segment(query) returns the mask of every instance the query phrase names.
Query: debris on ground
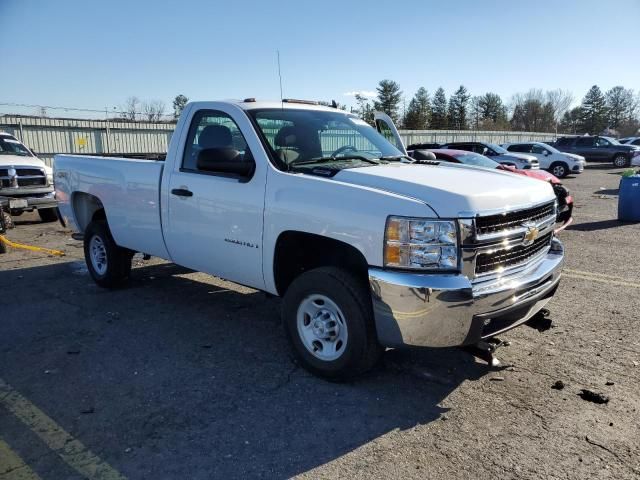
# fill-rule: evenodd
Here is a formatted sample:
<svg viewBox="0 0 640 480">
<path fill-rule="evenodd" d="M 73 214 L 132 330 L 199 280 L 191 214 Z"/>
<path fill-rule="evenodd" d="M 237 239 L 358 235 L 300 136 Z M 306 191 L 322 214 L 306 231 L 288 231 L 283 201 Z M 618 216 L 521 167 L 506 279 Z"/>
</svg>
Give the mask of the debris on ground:
<svg viewBox="0 0 640 480">
<path fill-rule="evenodd" d="M 604 384 L 607 386 L 613 386 L 615 383 L 612 381 L 608 381 Z"/>
<path fill-rule="evenodd" d="M 578 394 L 583 400 L 598 404 L 605 404 L 609 402 L 609 397 L 601 393 L 594 392 L 588 389 L 581 389 L 581 392 Z"/>
<path fill-rule="evenodd" d="M 565 387 L 564 381 L 558 380 L 550 387 L 553 389 L 559 390 L 563 390 Z"/>
</svg>

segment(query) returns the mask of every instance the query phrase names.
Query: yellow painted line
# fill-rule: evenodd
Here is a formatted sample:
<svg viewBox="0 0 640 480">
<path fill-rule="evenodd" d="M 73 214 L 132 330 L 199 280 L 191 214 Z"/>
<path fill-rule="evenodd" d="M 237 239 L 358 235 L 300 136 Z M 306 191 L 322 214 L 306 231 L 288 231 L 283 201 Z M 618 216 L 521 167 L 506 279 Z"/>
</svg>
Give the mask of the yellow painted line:
<svg viewBox="0 0 640 480">
<path fill-rule="evenodd" d="M 607 278 L 597 276 L 593 275 L 580 275 L 571 273 L 567 273 L 566 270 L 563 274 L 564 278 L 565 277 L 583 280 L 587 280 L 618 286 L 622 286 L 634 288 L 640 288 L 640 283 L 636 283 L 624 280 L 614 280 Z"/>
<path fill-rule="evenodd" d="M 20 457 L 11 449 L 7 443 L 0 439 L 0 478 L 3 480 L 38 480 L 41 478 L 28 467 Z"/>
<path fill-rule="evenodd" d="M 37 407 L 1 379 L 0 380 L 0 405 L 4 406 L 20 420 L 52 450 L 56 452 L 68 465 L 77 471 L 84 477 L 88 479 L 105 480 L 121 480 L 126 478 L 93 453 L 84 445 L 67 432 Z"/>
</svg>

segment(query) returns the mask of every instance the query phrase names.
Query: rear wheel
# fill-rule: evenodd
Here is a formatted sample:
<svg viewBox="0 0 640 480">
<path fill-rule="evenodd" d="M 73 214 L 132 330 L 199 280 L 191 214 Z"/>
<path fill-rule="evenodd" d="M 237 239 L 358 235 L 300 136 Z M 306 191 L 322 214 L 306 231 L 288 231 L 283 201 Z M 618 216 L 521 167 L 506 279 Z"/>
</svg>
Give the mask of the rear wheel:
<svg viewBox="0 0 640 480">
<path fill-rule="evenodd" d="M 286 332 L 294 351 L 301 364 L 313 374 L 337 381 L 350 379 L 368 370 L 377 362 L 383 350 L 377 340 L 370 297 L 365 282 L 360 281 L 347 271 L 333 267 L 321 267 L 304 273 L 296 278 L 285 294 L 282 306 L 282 317 Z"/>
<path fill-rule="evenodd" d="M 52 222 L 57 220 L 58 218 L 57 213 L 55 208 L 49 208 L 45 209 L 38 209 L 38 213 L 40 217 L 43 222 Z"/>
<path fill-rule="evenodd" d="M 569 169 L 567 164 L 562 162 L 554 162 L 550 167 L 550 172 L 555 176 L 558 178 L 563 178 L 567 176 L 569 172 Z"/>
<path fill-rule="evenodd" d="M 614 157 L 613 162 L 614 166 L 618 167 L 619 168 L 624 168 L 629 166 L 630 162 L 626 155 L 622 154 L 618 154 Z"/>
<path fill-rule="evenodd" d="M 118 246 L 111 235 L 107 224 L 105 220 L 94 220 L 88 226 L 84 234 L 84 247 L 85 259 L 89 273 L 95 282 L 102 287 L 109 288 L 114 288 L 120 286 L 128 279 L 131 269 L 132 251 Z"/>
</svg>

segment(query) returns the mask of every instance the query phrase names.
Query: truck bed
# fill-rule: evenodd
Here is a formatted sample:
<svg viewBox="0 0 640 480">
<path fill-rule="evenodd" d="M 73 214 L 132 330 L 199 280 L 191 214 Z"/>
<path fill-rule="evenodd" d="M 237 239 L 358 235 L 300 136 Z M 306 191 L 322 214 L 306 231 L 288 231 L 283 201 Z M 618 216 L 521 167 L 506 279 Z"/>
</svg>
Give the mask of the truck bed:
<svg viewBox="0 0 640 480">
<path fill-rule="evenodd" d="M 91 219 L 89 215 L 71 206 L 79 195 L 91 195 L 99 200 L 104 207 L 111 232 L 118 245 L 163 258 L 169 258 L 164 242 L 161 225 L 160 196 L 160 187 L 164 162 L 151 160 L 75 155 L 56 155 L 54 159 L 54 174 L 57 197 L 61 214 L 74 229 L 82 232 Z"/>
</svg>

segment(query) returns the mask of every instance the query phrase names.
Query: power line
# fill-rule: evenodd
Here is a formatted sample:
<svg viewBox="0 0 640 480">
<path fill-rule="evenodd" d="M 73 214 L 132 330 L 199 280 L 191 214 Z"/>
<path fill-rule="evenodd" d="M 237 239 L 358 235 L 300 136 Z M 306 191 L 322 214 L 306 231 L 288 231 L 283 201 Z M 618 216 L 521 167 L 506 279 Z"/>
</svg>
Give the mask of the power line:
<svg viewBox="0 0 640 480">
<path fill-rule="evenodd" d="M 10 102 L 0 102 L 0 106 L 26 108 L 34 108 L 52 110 L 73 111 L 89 113 L 93 113 L 106 114 L 107 112 L 112 114 L 129 115 L 131 112 L 113 109 L 114 110 L 102 109 L 94 109 L 74 107 L 53 106 L 47 105 L 29 104 L 25 104 Z M 148 115 L 144 112 L 134 111 L 134 115 Z M 173 117 L 173 114 L 161 114 L 162 117 Z"/>
</svg>

